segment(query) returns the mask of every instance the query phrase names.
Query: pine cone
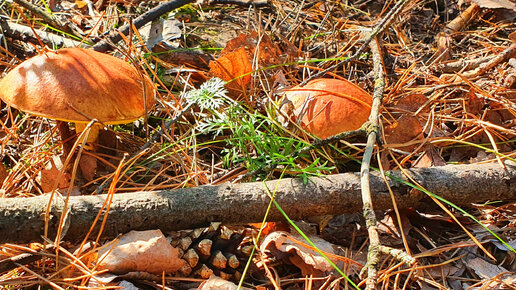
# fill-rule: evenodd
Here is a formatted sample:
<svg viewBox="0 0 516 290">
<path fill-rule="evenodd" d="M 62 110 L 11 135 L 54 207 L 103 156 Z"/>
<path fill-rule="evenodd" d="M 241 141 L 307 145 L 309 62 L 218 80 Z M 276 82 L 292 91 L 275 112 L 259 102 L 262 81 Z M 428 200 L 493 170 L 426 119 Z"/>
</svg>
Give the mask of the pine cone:
<svg viewBox="0 0 516 290">
<path fill-rule="evenodd" d="M 180 270 L 180 274 L 184 276 L 191 276 L 200 277 L 206 279 L 214 274 L 226 280 L 239 280 L 248 258 L 250 254 L 245 251 L 246 247 L 241 245 L 246 233 L 246 229 L 232 229 L 219 223 L 212 223 L 209 227 L 202 229 L 187 230 L 174 232 L 170 233 L 171 241 L 171 245 L 183 251 L 181 257 L 187 262 L 185 267 Z"/>
</svg>

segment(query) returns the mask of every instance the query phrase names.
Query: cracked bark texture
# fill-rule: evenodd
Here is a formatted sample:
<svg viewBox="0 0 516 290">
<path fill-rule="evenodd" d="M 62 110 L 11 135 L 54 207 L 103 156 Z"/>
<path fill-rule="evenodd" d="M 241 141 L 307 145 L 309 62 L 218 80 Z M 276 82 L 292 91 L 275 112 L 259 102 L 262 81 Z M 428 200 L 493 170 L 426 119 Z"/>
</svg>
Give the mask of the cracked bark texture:
<svg viewBox="0 0 516 290">
<path fill-rule="evenodd" d="M 269 202 L 264 185 L 272 192 L 276 188 L 276 199 L 291 219 L 301 219 L 311 216 L 360 212 L 362 208 L 359 173 L 343 173 L 324 177 L 312 178 L 305 184 L 299 179 L 288 178 L 277 181 L 229 184 L 173 190 L 116 194 L 113 199 L 103 236 L 109 238 L 133 230 L 159 229 L 166 231 L 206 226 L 209 222 L 239 223 L 258 222 L 262 220 Z M 467 165 L 451 165 L 407 170 L 415 180 L 428 190 L 460 206 L 467 206 L 472 203 L 490 200 L 508 200 L 516 198 L 516 166 L 511 163 L 504 169 L 497 164 Z M 41 241 L 44 227 L 44 215 L 48 202 L 49 196 L 26 198 L 0 198 L 0 243 L 20 243 L 34 241 Z M 69 198 L 71 210 L 68 219 L 68 229 L 64 240 L 77 240 L 82 238 L 88 230 L 104 202 L 106 195 L 78 196 Z M 400 208 L 422 208 L 432 203 L 425 193 L 416 190 L 392 178 L 387 178 L 396 195 L 396 200 Z M 371 172 L 371 187 L 375 210 L 383 210 L 392 208 L 391 199 L 385 185 L 378 172 Z M 50 238 L 54 236 L 64 201 L 55 199 L 52 206 L 49 228 Z M 269 220 L 281 220 L 281 214 L 274 209 L 269 216 Z M 390 175 L 399 179 L 408 180 L 398 171 L 390 171 Z"/>
</svg>

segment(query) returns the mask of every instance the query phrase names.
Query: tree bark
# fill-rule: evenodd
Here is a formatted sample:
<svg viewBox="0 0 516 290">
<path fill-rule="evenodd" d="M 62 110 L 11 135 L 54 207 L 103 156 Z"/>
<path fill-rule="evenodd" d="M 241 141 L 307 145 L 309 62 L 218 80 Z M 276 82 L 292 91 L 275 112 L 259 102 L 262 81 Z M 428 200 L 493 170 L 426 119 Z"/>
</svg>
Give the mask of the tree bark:
<svg viewBox="0 0 516 290">
<path fill-rule="evenodd" d="M 11 37 L 25 41 L 29 41 L 33 43 L 39 43 L 34 31 L 37 33 L 39 38 L 42 42 L 50 47 L 56 46 L 57 47 L 75 47 L 79 46 L 82 47 L 86 47 L 86 44 L 82 44 L 78 41 L 72 40 L 53 33 L 51 33 L 39 30 L 33 30 L 29 27 L 24 25 L 17 24 L 13 22 L 5 20 L 0 20 L 0 28 L 5 36 Z"/>
<path fill-rule="evenodd" d="M 276 181 L 216 185 L 184 189 L 116 194 L 113 199 L 103 237 L 108 238 L 133 230 L 161 229 L 167 231 L 206 226 L 209 222 L 216 221 L 227 223 L 245 223 L 261 221 L 270 201 L 266 188 L 275 193 L 276 199 L 291 219 L 302 219 L 310 216 L 358 212 L 362 210 L 359 173 L 343 173 L 324 177 L 312 178 L 305 184 L 299 179 L 288 178 Z M 507 200 L 516 198 L 516 167 L 512 163 L 505 169 L 496 164 L 470 165 L 454 165 L 406 170 L 416 181 L 431 192 L 460 206 L 467 206 L 472 203 L 490 200 Z M 17 243 L 40 241 L 44 226 L 44 215 L 49 196 L 41 196 L 29 198 L 8 198 L 0 199 L 0 243 L 12 242 Z M 77 240 L 82 238 L 88 230 L 106 198 L 106 195 L 70 197 L 69 226 L 65 240 Z M 416 190 L 392 178 L 388 178 L 390 185 L 395 193 L 398 207 L 405 208 L 410 207 L 421 208 L 432 203 L 425 193 Z M 381 176 L 376 172 L 371 172 L 371 187 L 375 210 L 383 210 L 392 208 L 391 199 Z M 49 230 L 51 236 L 55 234 L 58 221 L 64 202 L 55 198 L 52 206 Z M 269 220 L 281 220 L 281 214 L 274 209 L 269 215 Z M 399 179 L 407 180 L 400 171 L 393 171 L 388 173 Z"/>
</svg>

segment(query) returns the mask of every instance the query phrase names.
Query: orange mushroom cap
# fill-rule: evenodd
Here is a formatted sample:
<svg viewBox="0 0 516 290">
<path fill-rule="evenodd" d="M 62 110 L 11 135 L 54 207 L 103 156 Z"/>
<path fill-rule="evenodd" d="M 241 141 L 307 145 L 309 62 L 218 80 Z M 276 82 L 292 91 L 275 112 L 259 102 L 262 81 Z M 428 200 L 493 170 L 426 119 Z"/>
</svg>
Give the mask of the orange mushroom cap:
<svg viewBox="0 0 516 290">
<path fill-rule="evenodd" d="M 0 98 L 11 106 L 28 113 L 52 119 L 74 122 L 88 122 L 92 119 L 96 119 L 106 124 L 119 124 L 132 122 L 142 116 L 154 103 L 154 85 L 146 75 L 139 74 L 136 68 L 124 61 L 113 56 L 91 50 L 76 48 L 66 48 L 53 52 L 48 52 L 40 54 L 25 61 L 9 72 L 0 82 Z"/>
<path fill-rule="evenodd" d="M 281 110 L 294 122 L 300 122 L 301 127 L 310 133 L 322 139 L 327 138 L 345 131 L 349 131 L 359 129 L 363 123 L 367 121 L 370 113 L 372 102 L 372 97 L 362 89 L 354 84 L 346 80 L 322 78 L 310 81 L 304 87 L 297 86 L 285 92 L 285 98 L 291 102 L 292 106 L 292 112 L 287 112 L 284 106 Z"/>
</svg>

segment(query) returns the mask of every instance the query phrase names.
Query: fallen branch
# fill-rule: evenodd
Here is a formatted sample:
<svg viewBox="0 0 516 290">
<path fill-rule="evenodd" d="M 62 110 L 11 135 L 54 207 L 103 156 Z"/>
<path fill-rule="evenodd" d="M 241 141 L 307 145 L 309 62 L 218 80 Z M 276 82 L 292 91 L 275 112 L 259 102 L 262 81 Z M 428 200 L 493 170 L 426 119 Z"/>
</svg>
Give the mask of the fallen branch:
<svg viewBox="0 0 516 290">
<path fill-rule="evenodd" d="M 41 17 L 42 21 L 46 23 L 55 28 L 73 35 L 79 38 L 83 38 L 83 35 L 73 27 L 72 22 L 64 22 L 54 15 L 47 12 L 39 6 L 31 3 L 25 0 L 14 0 L 12 1 L 31 12 L 32 16 Z"/>
<path fill-rule="evenodd" d="M 145 13 L 134 19 L 132 23 L 136 29 L 143 27 L 146 23 L 150 22 L 158 18 L 162 15 L 180 7 L 187 4 L 194 2 L 194 0 L 173 0 L 164 2 L 153 8 Z M 105 52 L 111 48 L 111 44 L 116 44 L 123 39 L 122 38 L 121 34 L 127 36 L 131 30 L 130 24 L 125 24 L 117 30 L 112 32 L 103 40 L 94 45 L 93 48 L 95 51 Z"/>
<path fill-rule="evenodd" d="M 106 225 L 103 232 L 106 239 L 133 230 L 160 229 L 166 231 L 200 227 L 214 221 L 220 221 L 226 223 L 244 223 L 261 221 L 269 204 L 269 200 L 264 185 L 272 191 L 276 190 L 276 199 L 291 218 L 298 219 L 320 215 L 358 212 L 362 210 L 360 179 L 360 173 L 345 173 L 318 178 L 313 178 L 305 185 L 301 179 L 286 179 L 275 181 L 206 186 L 184 189 L 116 194 L 113 199 Z M 516 198 L 516 166 L 508 163 L 506 171 L 495 163 L 481 165 L 456 165 L 406 170 L 414 179 L 428 190 L 460 206 L 467 206 L 475 202 L 482 202 L 488 200 L 507 200 Z M 0 243 L 12 242 L 19 243 L 40 240 L 44 226 L 44 213 L 47 207 L 48 195 L 29 198 L 8 198 L 0 199 Z M 68 231 L 63 240 L 77 240 L 85 235 L 106 198 L 106 194 L 96 196 L 74 196 L 69 199 L 70 210 L 67 220 Z M 389 184 L 396 193 L 396 202 L 400 208 L 414 207 L 423 208 L 432 204 L 427 196 L 396 180 L 389 178 Z M 376 211 L 392 208 L 392 202 L 386 186 L 378 173 L 371 171 L 370 184 Z M 64 202 L 56 198 L 51 210 L 49 226 L 50 236 L 55 234 Z M 270 220 L 279 220 L 283 217 L 279 212 L 273 211 L 269 214 Z M 408 180 L 400 172 L 394 171 L 390 173 L 399 180 Z"/>
<path fill-rule="evenodd" d="M 269 0 L 214 0 L 210 3 L 213 4 L 230 4 L 242 6 L 253 7 L 263 7 L 271 5 L 271 4 Z"/>
<path fill-rule="evenodd" d="M 494 57 L 489 59 L 484 63 L 478 65 L 475 69 L 462 73 L 459 75 L 442 74 L 440 78 L 447 79 L 451 82 L 459 81 L 462 79 L 461 76 L 464 78 L 472 78 L 477 77 L 482 75 L 499 64 L 507 61 L 511 58 L 516 56 L 516 44 L 512 44 L 503 51 L 499 53 Z"/>
<path fill-rule="evenodd" d="M 323 76 L 329 72 L 333 70 L 359 58 L 367 47 L 374 38 L 382 33 L 398 15 L 402 12 L 406 5 L 412 1 L 404 0 L 399 0 L 393 7 L 374 27 L 368 34 L 363 43 L 361 47 L 351 56 L 319 72 L 304 80 L 300 85 L 302 86 L 311 80 L 319 78 Z"/>
<path fill-rule="evenodd" d="M 0 20 L 0 27 L 3 34 L 9 37 L 26 41 L 29 41 L 33 43 L 39 43 L 37 38 L 33 31 L 30 27 L 18 24 L 8 21 Z M 56 34 L 43 31 L 39 30 L 35 30 L 42 42 L 47 45 L 51 47 L 75 47 L 79 46 L 80 42 L 73 40 L 67 38 Z M 82 46 L 86 47 L 87 45 L 83 43 Z"/>
</svg>

